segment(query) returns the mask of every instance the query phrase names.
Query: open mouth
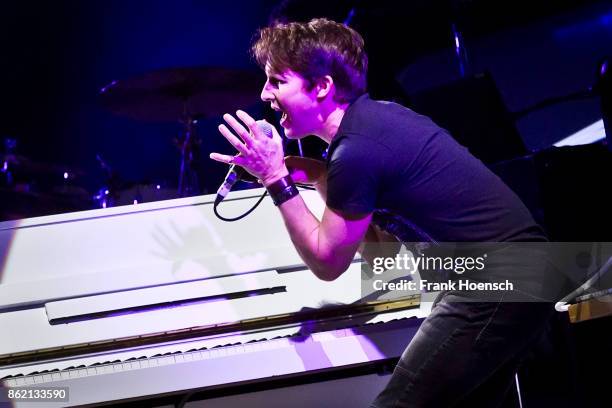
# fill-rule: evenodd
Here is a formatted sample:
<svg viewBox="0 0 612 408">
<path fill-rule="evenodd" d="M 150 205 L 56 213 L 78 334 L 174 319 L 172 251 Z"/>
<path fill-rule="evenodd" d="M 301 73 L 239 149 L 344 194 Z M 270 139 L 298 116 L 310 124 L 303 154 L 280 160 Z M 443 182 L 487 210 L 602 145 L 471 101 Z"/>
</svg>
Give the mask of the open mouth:
<svg viewBox="0 0 612 408">
<path fill-rule="evenodd" d="M 274 111 L 279 112 L 281 113 L 280 124 L 280 125 L 284 127 L 284 126 L 288 121 L 288 115 L 285 110 L 281 108 L 281 107 L 274 104 L 271 104 L 271 107 Z"/>
<path fill-rule="evenodd" d="M 282 115 L 280 121 L 280 125 L 283 126 L 287 122 L 288 118 L 288 116 L 286 112 L 282 111 Z"/>
</svg>

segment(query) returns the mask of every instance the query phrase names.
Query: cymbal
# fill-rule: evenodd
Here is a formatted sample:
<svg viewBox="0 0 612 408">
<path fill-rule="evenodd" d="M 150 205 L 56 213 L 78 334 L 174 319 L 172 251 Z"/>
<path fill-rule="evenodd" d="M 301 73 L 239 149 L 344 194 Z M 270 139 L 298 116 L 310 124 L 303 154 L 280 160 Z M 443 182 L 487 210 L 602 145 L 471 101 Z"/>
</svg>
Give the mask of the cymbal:
<svg viewBox="0 0 612 408">
<path fill-rule="evenodd" d="M 253 104 L 257 101 L 264 78 L 260 72 L 216 67 L 186 67 L 164 69 L 147 73 L 130 79 L 114 81 L 100 90 L 102 105 L 115 114 L 146 122 L 161 122 L 178 121 L 188 117 L 192 118 L 214 117 Z"/>
</svg>

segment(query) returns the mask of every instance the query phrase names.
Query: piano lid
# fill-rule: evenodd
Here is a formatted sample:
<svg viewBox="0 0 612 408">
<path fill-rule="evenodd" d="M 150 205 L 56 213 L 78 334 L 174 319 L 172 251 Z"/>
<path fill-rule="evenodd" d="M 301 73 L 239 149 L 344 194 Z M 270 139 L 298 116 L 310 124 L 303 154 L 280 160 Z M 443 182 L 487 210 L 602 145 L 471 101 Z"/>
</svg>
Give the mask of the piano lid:
<svg viewBox="0 0 612 408">
<path fill-rule="evenodd" d="M 214 217 L 212 210 L 214 194 L 158 202 L 56 215 L 0 223 L 0 307 L 0 311 L 39 305 L 58 300 L 82 296 L 153 287 L 245 273 L 303 266 L 303 262 L 293 247 L 277 210 L 269 199 L 264 200 L 252 215 L 236 222 L 224 222 Z M 220 206 L 219 211 L 228 215 L 238 215 L 253 205 L 262 193 L 263 188 L 234 193 Z M 302 195 L 315 214 L 322 214 L 324 203 L 314 191 L 303 191 Z"/>
</svg>

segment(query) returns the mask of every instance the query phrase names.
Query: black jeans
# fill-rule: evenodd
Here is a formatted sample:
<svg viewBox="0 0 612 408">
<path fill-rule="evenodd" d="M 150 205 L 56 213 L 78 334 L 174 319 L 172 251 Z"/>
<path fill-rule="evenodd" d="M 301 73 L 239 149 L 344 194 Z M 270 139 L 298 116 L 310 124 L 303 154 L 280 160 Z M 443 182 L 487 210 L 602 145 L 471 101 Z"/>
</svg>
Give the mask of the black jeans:
<svg viewBox="0 0 612 408">
<path fill-rule="evenodd" d="M 501 293 L 497 302 L 467 302 L 459 295 L 445 293 L 427 317 L 401 357 L 392 375 L 389 383 L 372 404 L 372 408 L 405 407 L 430 407 L 434 408 L 455 407 L 496 407 L 501 405 L 507 392 L 513 384 L 514 377 L 522 358 L 541 333 L 554 311 L 552 303 L 505 303 Z"/>
</svg>

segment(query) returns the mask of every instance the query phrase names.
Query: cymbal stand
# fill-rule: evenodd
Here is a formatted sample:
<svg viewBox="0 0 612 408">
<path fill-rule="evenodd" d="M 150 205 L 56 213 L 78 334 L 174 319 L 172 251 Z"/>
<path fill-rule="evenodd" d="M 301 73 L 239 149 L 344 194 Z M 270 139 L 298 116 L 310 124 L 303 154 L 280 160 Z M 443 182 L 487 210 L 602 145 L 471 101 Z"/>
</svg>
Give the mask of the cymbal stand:
<svg viewBox="0 0 612 408">
<path fill-rule="evenodd" d="M 184 133 L 181 141 L 179 139 L 181 154 L 181 162 L 179 175 L 178 192 L 178 197 L 184 197 L 196 195 L 200 193 L 199 188 L 199 182 L 197 173 L 194 167 L 196 162 L 195 157 L 197 153 L 193 147 L 199 145 L 199 140 L 196 138 L 194 125 L 198 122 L 189 115 L 187 100 L 185 101 L 183 118 L 181 122 L 184 127 Z"/>
</svg>

